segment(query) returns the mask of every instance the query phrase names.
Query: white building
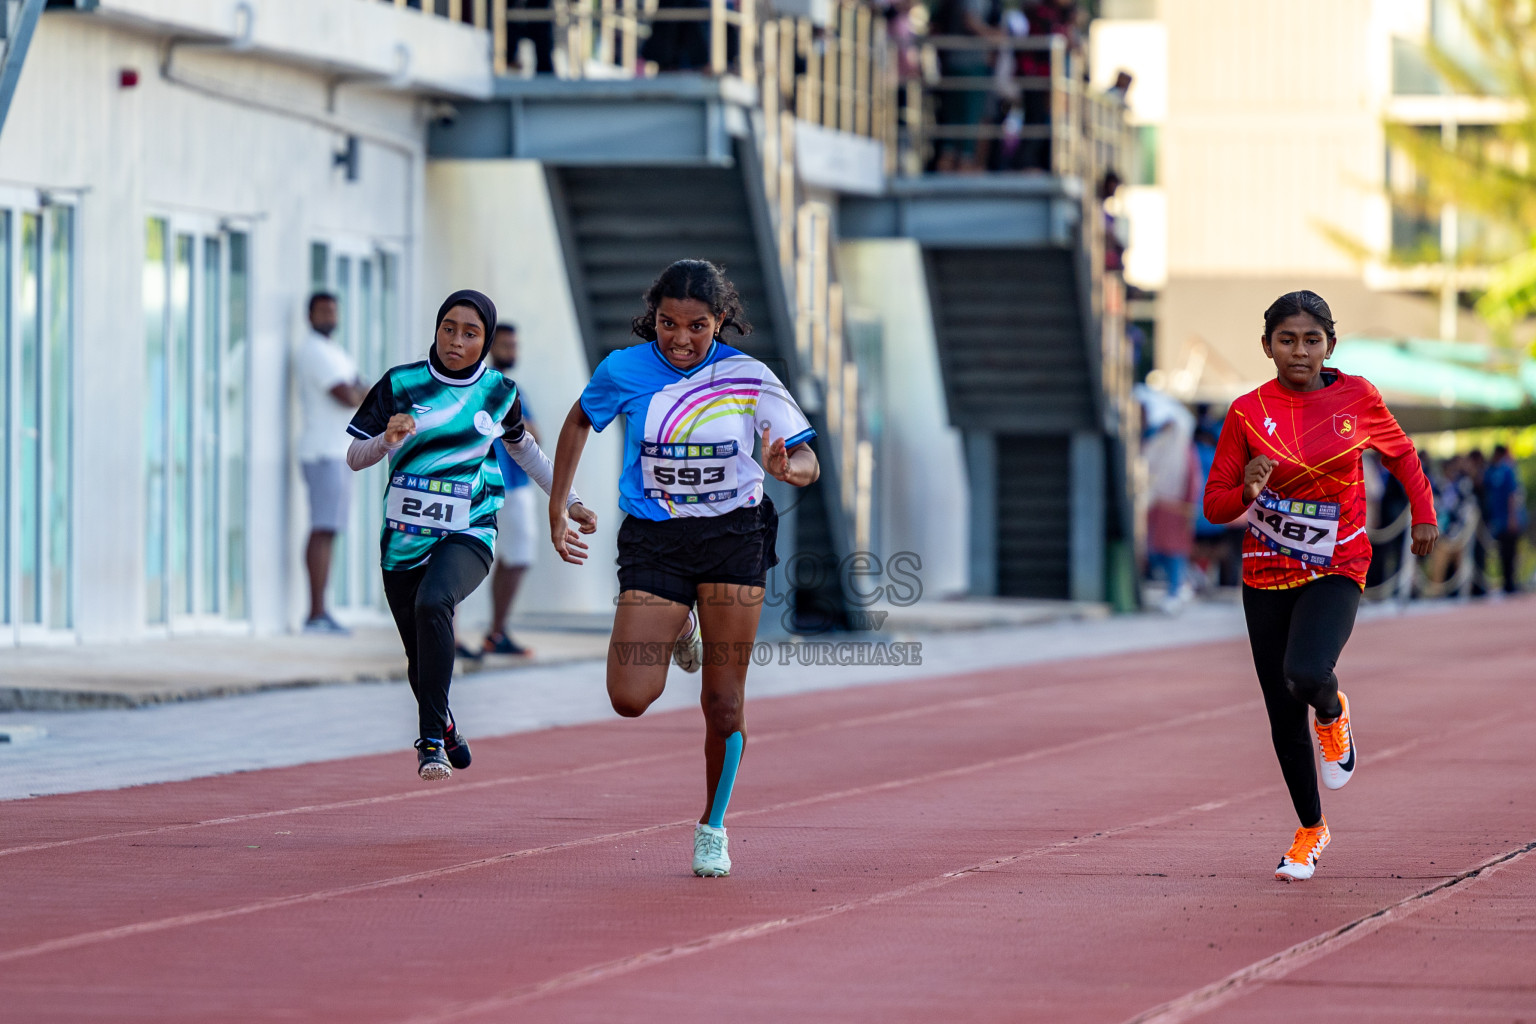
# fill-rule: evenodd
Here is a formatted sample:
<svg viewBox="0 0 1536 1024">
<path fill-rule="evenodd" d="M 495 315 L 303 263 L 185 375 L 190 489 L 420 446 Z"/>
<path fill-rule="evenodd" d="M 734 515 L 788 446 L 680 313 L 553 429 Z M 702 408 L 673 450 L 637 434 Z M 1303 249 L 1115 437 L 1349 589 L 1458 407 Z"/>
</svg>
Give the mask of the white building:
<svg viewBox="0 0 1536 1024">
<path fill-rule="evenodd" d="M 49 10 L 37 26 L 0 141 L 0 417 L 5 426 L 0 481 L 5 496 L 0 545 L 0 642 L 94 641 L 209 630 L 284 631 L 298 616 L 305 510 L 292 450 L 289 350 L 303 331 L 308 292 L 322 286 L 340 294 L 344 339 L 369 377 L 423 349 L 421 297 L 403 284 L 421 276 L 426 124 L 437 101 L 490 94 L 490 33 L 374 0 L 95 0 L 78 12 Z M 367 606 L 376 602 L 376 481 L 359 482 L 356 525 L 338 563 L 334 590 L 339 606 Z"/>
<path fill-rule="evenodd" d="M 1380 336 L 1477 337 L 1478 323 L 1456 307 L 1456 293 L 1478 283 L 1475 269 L 1448 272 L 1438 261 L 1475 237 L 1477 227 L 1449 212 L 1427 221 L 1391 198 L 1415 189 L 1411 166 L 1388 147 L 1383 126 L 1388 119 L 1438 133 L 1492 122 L 1509 114 L 1500 102 L 1443 94 L 1421 53 L 1430 37 L 1464 58 L 1471 54 L 1453 0 L 1108 0 L 1093 32 L 1094 79 L 1106 85 L 1122 67 L 1136 76 L 1129 95 L 1130 119 L 1140 126 L 1144 173 L 1121 195 L 1122 211 L 1131 221 L 1126 280 L 1158 296 L 1141 314 L 1156 323 L 1156 363 L 1164 387 L 1187 399 L 1226 400 L 1271 375 L 1259 345 L 1262 312 L 1276 296 L 1297 288 L 1312 288 L 1330 301 L 1342 331 Z M 1338 243 L 1340 236 L 1356 241 L 1365 255 Z"/>
</svg>

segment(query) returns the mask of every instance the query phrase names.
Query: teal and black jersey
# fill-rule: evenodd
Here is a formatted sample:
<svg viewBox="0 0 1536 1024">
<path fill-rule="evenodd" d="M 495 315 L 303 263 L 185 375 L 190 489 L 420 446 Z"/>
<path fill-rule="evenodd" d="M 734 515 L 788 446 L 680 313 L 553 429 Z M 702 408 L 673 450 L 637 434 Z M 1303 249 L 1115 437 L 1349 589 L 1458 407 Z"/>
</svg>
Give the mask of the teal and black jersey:
<svg viewBox="0 0 1536 1024">
<path fill-rule="evenodd" d="M 371 390 L 347 429 L 352 436 L 365 440 L 384 432 L 391 416 L 404 412 L 415 418 L 416 430 L 390 458 L 390 482 L 385 497 L 384 526 L 381 542 L 382 566 L 385 570 L 406 570 L 426 563 L 439 540 L 452 535 L 466 535 L 483 544 L 489 557 L 494 551 L 497 515 L 504 499 L 503 478 L 492 445 L 499 439 L 520 441 L 524 431 L 518 387 L 504 375 L 481 365 L 474 375 L 459 381 L 443 374 L 427 360 L 392 368 Z"/>
</svg>

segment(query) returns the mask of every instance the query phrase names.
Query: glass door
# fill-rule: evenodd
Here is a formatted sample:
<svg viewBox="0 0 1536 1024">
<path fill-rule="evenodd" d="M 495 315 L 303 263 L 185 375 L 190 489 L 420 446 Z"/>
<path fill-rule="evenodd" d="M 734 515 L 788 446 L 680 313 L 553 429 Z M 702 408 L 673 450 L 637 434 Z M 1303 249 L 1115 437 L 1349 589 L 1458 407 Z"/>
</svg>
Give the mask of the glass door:
<svg viewBox="0 0 1536 1024">
<path fill-rule="evenodd" d="M 64 632 L 73 629 L 74 593 L 73 552 L 73 483 L 74 207 L 51 203 L 0 207 L 0 389 L 0 418 L 6 433 L 0 448 L 0 489 L 5 498 L 0 534 L 0 566 L 4 572 L 0 616 L 7 641 Z"/>
<path fill-rule="evenodd" d="M 144 574 L 146 622 L 180 632 L 247 618 L 246 467 L 248 343 L 248 239 L 246 233 L 183 218 L 152 217 L 147 220 L 144 274 L 145 345 L 144 468 L 145 498 Z"/>
<path fill-rule="evenodd" d="M 410 358 L 401 351 L 400 336 L 399 256 L 377 247 L 347 242 L 314 242 L 310 249 L 310 290 L 331 292 L 338 297 L 339 323 L 333 338 L 354 358 L 365 386 L 371 386 L 391 367 Z M 356 475 L 348 525 L 334 548 L 329 598 L 334 607 L 346 609 L 385 609 L 378 564 L 379 537 L 382 526 L 382 498 L 388 466 L 384 462 Z"/>
</svg>

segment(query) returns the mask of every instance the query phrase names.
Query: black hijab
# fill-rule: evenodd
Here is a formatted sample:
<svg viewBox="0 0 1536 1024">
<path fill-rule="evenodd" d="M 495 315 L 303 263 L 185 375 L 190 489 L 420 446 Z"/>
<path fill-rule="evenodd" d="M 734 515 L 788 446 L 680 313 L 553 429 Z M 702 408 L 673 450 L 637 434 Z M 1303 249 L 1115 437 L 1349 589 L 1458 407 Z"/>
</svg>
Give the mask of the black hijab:
<svg viewBox="0 0 1536 1024">
<path fill-rule="evenodd" d="M 429 352 L 429 360 L 438 373 L 453 379 L 466 379 L 477 373 L 489 352 L 497 321 L 496 307 L 489 297 L 478 291 L 469 288 L 453 292 L 439 307 L 434 325 L 434 339 Z M 460 371 L 449 371 L 439 357 L 436 350 L 436 331 L 452 308 L 463 304 L 474 309 L 484 324 L 484 339 L 478 361 Z"/>
</svg>

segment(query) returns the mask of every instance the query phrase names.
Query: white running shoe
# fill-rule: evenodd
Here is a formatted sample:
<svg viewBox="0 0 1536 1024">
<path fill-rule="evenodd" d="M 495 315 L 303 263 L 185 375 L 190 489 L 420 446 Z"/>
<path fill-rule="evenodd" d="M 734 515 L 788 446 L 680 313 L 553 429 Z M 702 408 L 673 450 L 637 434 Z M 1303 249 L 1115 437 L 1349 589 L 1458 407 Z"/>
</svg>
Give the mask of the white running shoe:
<svg viewBox="0 0 1536 1024">
<path fill-rule="evenodd" d="M 1318 826 L 1310 828 L 1304 827 L 1298 828 L 1293 843 L 1281 860 L 1275 872 L 1276 879 L 1284 881 L 1307 880 L 1313 876 L 1318 859 L 1331 841 L 1331 836 L 1325 819 Z"/>
<path fill-rule="evenodd" d="M 686 673 L 695 673 L 699 671 L 703 661 L 702 638 L 696 611 L 690 610 L 687 625 L 674 644 L 673 662 Z"/>
<path fill-rule="evenodd" d="M 1325 725 L 1314 721 L 1314 727 L 1321 755 L 1320 764 L 1320 776 L 1324 786 L 1330 790 L 1339 790 L 1350 781 L 1356 766 L 1356 751 L 1353 743 L 1349 700 L 1341 691 L 1338 695 L 1343 712 L 1336 720 Z"/>
<path fill-rule="evenodd" d="M 706 824 L 697 824 L 694 839 L 694 850 L 692 870 L 695 875 L 701 877 L 725 877 L 730 875 L 731 863 L 728 853 L 728 838 L 724 827 L 718 829 Z"/>
</svg>

